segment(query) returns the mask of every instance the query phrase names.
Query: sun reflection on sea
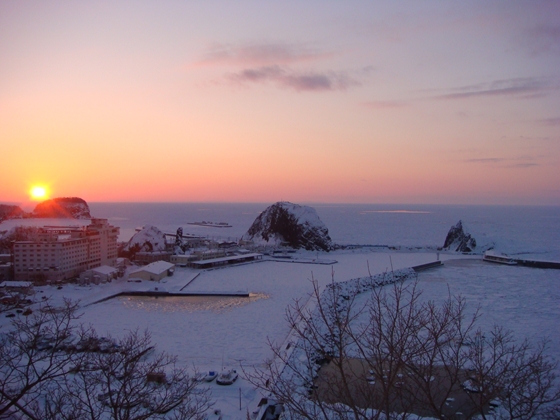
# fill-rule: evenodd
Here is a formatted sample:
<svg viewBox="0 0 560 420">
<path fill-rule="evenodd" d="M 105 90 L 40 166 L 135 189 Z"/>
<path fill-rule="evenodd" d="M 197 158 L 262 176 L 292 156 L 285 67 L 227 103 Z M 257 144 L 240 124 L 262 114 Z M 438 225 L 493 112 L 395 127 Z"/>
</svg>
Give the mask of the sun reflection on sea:
<svg viewBox="0 0 560 420">
<path fill-rule="evenodd" d="M 265 299 L 269 299 L 268 295 L 261 293 L 252 293 L 247 297 L 225 296 L 171 296 L 159 297 L 137 296 L 123 296 L 118 298 L 126 308 L 148 312 L 186 312 L 211 311 L 217 313 L 227 312 L 236 308 L 242 307 L 258 300 Z"/>
</svg>

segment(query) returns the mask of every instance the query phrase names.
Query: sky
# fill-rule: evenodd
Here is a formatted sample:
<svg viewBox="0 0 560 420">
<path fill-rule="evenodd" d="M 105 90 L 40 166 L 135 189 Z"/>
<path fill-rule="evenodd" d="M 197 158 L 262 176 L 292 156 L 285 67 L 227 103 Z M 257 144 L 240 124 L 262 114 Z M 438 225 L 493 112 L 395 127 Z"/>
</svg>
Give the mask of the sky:
<svg viewBox="0 0 560 420">
<path fill-rule="evenodd" d="M 91 202 L 273 202 L 479 204 L 560 205 L 560 1 L 463 1 L 245 1 L 25 1 L 0 1 L 0 202 L 27 203 L 33 186 L 45 186 L 50 197 L 77 196 Z"/>
</svg>

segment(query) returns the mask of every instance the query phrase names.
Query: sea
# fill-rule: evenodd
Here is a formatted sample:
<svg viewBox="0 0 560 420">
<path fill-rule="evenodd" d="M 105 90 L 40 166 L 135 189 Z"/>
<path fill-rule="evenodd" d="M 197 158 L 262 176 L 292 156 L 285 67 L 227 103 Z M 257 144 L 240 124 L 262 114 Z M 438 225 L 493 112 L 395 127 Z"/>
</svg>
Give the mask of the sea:
<svg viewBox="0 0 560 420">
<path fill-rule="evenodd" d="M 560 262 L 560 206 L 513 206 L 366 204 L 318 204 L 308 203 L 316 212 L 328 229 L 331 239 L 337 244 L 399 247 L 405 250 L 434 249 L 443 245 L 449 229 L 461 220 L 465 229 L 475 238 L 480 248 L 491 246 L 498 251 L 513 256 Z M 184 233 L 190 233 L 214 239 L 237 240 L 245 234 L 257 216 L 273 203 L 88 203 L 93 217 L 106 218 L 114 225 L 120 228 L 120 241 L 128 241 L 138 229 L 148 225 L 155 226 L 165 233 L 175 233 L 180 226 Z M 201 221 L 226 223 L 232 226 L 223 228 L 199 226 L 188 224 Z"/>
</svg>

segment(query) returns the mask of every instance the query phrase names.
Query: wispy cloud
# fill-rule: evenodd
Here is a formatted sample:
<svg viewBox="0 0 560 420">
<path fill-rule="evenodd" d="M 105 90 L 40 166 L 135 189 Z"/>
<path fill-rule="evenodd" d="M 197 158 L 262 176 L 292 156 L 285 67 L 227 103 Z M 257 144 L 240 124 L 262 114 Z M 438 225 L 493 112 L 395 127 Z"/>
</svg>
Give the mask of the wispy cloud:
<svg viewBox="0 0 560 420">
<path fill-rule="evenodd" d="M 549 25 L 539 25 L 527 30 L 523 38 L 523 42 L 529 50 L 529 53 L 534 56 L 551 53 L 556 54 L 560 53 L 560 25 Z"/>
<path fill-rule="evenodd" d="M 543 125 L 548 126 L 560 126 L 560 117 L 556 117 L 554 118 L 549 118 L 541 119 L 537 120 L 537 122 Z"/>
<path fill-rule="evenodd" d="M 535 162 L 533 157 L 529 156 L 520 156 L 522 157 L 510 158 L 495 157 L 485 158 L 472 158 L 463 160 L 464 163 L 474 164 L 493 165 L 506 168 L 527 168 L 532 167 L 539 166 L 539 164 Z"/>
<path fill-rule="evenodd" d="M 324 59 L 335 55 L 331 52 L 323 52 L 311 47 L 305 45 L 301 45 L 280 43 L 264 43 L 260 44 L 231 45 L 229 44 L 213 44 L 203 53 L 201 59 L 195 64 L 202 65 L 214 65 L 219 64 L 249 66 L 284 65 L 299 62 L 312 61 Z"/>
<path fill-rule="evenodd" d="M 468 163 L 498 163 L 503 162 L 507 159 L 501 158 L 470 158 L 472 159 L 467 159 L 463 160 L 463 162 Z"/>
<path fill-rule="evenodd" d="M 225 73 L 224 77 L 227 82 L 239 85 L 262 84 L 271 83 L 279 87 L 291 89 L 300 92 L 311 92 L 344 90 L 350 87 L 360 85 L 362 80 L 375 71 L 374 67 L 368 66 L 352 71 L 317 70 L 310 68 L 304 70 L 298 69 L 302 63 L 310 63 L 328 59 L 336 54 L 332 52 L 325 52 L 305 44 L 271 43 L 258 43 L 241 45 L 215 44 L 206 50 L 196 65 L 228 66 L 231 70 Z"/>
<path fill-rule="evenodd" d="M 488 83 L 484 83 L 472 85 L 468 85 L 449 89 L 447 93 L 436 95 L 432 97 L 435 99 L 452 100 L 479 97 L 513 96 L 524 97 L 528 97 L 544 93 L 557 87 L 552 86 L 547 82 L 537 78 L 517 78 L 495 81 Z"/>
<path fill-rule="evenodd" d="M 282 87 L 293 89 L 297 91 L 320 91 L 343 90 L 361 83 L 343 72 L 316 72 L 312 71 L 306 72 L 300 72 L 285 68 L 277 66 L 265 66 L 257 68 L 249 68 L 235 73 L 231 73 L 227 76 L 230 81 L 241 84 L 273 82 Z"/>
<path fill-rule="evenodd" d="M 509 165 L 506 166 L 509 168 L 527 168 L 531 167 L 540 166 L 536 163 L 532 162 L 527 162 L 523 163 L 517 163 Z"/>
</svg>

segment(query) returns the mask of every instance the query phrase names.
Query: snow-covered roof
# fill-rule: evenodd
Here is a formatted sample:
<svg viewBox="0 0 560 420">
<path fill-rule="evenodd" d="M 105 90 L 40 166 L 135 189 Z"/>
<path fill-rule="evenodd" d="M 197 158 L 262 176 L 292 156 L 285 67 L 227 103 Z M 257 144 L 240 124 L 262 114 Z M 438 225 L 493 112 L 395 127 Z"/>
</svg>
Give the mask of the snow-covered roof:
<svg viewBox="0 0 560 420">
<path fill-rule="evenodd" d="M 263 255 L 259 253 L 251 253 L 249 254 L 237 255 L 233 256 L 229 256 L 217 258 L 206 259 L 198 261 L 193 261 L 192 264 L 201 266 L 211 264 L 239 260 L 245 260 L 249 258 L 257 258 Z"/>
<path fill-rule="evenodd" d="M 0 283 L 0 287 L 18 287 L 25 288 L 30 287 L 32 286 L 32 282 L 24 281 L 2 281 L 4 282 Z"/>
<path fill-rule="evenodd" d="M 104 265 L 102 266 L 96 267 L 91 269 L 91 271 L 101 274 L 105 275 L 109 275 L 114 273 L 118 271 L 116 268 L 109 266 Z"/>
<path fill-rule="evenodd" d="M 131 276 L 136 273 L 141 272 L 147 272 L 158 275 L 174 267 L 175 264 L 164 261 L 157 261 L 151 263 L 136 270 L 130 273 L 130 277 Z"/>
</svg>

